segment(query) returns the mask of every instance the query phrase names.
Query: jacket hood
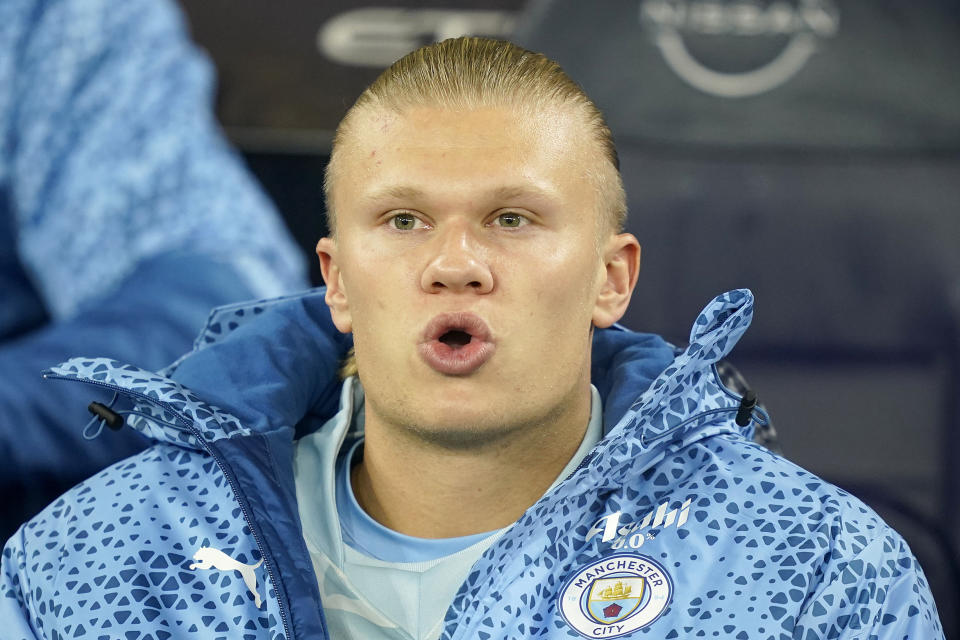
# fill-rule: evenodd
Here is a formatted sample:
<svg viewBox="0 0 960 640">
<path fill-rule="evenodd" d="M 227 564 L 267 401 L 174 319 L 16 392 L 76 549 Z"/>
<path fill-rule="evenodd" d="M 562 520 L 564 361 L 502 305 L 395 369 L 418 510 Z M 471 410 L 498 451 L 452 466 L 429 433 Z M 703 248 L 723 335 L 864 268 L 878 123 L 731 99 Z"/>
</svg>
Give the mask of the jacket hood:
<svg viewBox="0 0 960 640">
<path fill-rule="evenodd" d="M 606 430 L 606 436 L 562 490 L 577 493 L 580 489 L 622 485 L 628 476 L 644 472 L 672 452 L 696 440 L 723 433 L 737 433 L 747 438 L 753 435 L 753 421 L 742 427 L 734 422 L 742 399 L 722 384 L 715 364 L 726 356 L 749 326 L 752 319 L 753 295 L 749 290 L 739 289 L 719 296 L 709 303 L 699 315 L 691 329 L 689 346 L 682 350 L 677 349 L 673 358 L 649 386 L 634 385 L 632 378 L 643 361 L 620 363 L 616 356 L 607 363 L 612 386 L 604 412 L 605 422 L 611 423 Z"/>
<path fill-rule="evenodd" d="M 339 407 L 339 365 L 352 344 L 352 337 L 337 332 L 324 301 L 324 287 L 296 295 L 218 308 L 212 312 L 192 351 L 158 374 L 103 358 L 74 358 L 43 373 L 47 378 L 80 380 L 119 392 L 112 409 L 126 416 L 127 424 L 153 439 L 201 449 L 204 441 L 285 430 L 308 432 L 336 413 Z M 735 290 L 714 299 L 698 317 L 691 332 L 690 346 L 681 352 L 654 334 L 636 333 L 619 326 L 593 332 L 592 380 L 604 401 L 604 432 L 615 437 L 645 419 L 643 438 L 651 443 L 688 418 L 698 403 L 687 397 L 699 378 L 710 373 L 713 364 L 727 354 L 748 326 L 752 315 L 753 297 L 748 290 Z M 650 411 L 666 402 L 668 410 Z"/>
</svg>

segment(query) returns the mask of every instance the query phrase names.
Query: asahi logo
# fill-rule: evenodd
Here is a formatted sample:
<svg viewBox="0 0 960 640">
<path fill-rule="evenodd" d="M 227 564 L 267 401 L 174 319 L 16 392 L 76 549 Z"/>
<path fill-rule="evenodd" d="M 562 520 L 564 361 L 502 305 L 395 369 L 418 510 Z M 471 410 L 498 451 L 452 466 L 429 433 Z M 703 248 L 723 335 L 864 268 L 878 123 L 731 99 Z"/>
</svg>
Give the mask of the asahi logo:
<svg viewBox="0 0 960 640">
<path fill-rule="evenodd" d="M 677 529 L 682 528 L 689 518 L 690 508 L 693 498 L 688 498 L 680 506 L 668 511 L 670 501 L 663 502 L 655 510 L 651 510 L 640 520 L 633 520 L 627 519 L 624 523 L 622 513 L 618 511 L 604 516 L 597 520 L 587 533 L 585 539 L 588 542 L 596 536 L 602 534 L 601 543 L 612 542 L 612 548 L 617 550 L 628 547 L 636 549 L 642 546 L 646 540 L 655 538 L 654 530 L 658 530 L 661 526 L 665 529 L 675 524 Z"/>
<path fill-rule="evenodd" d="M 839 12 L 833 0 L 731 0 L 641 0 L 639 11 L 640 23 L 649 31 L 669 67 L 688 84 L 706 93 L 724 97 L 743 97 L 761 94 L 784 84 L 804 67 L 823 39 L 835 36 L 839 27 Z"/>
</svg>

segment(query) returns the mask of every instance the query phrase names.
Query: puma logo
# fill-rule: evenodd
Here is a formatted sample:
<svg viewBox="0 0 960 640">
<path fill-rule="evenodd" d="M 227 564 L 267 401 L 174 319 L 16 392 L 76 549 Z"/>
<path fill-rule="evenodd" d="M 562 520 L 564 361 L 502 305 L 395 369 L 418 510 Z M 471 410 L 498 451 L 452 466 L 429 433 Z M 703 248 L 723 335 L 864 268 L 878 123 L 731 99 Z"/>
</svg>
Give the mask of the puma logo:
<svg viewBox="0 0 960 640">
<path fill-rule="evenodd" d="M 209 547 L 200 547 L 193 556 L 194 562 L 189 565 L 189 569 L 216 569 L 222 571 L 240 571 L 245 584 L 253 595 L 256 607 L 261 608 L 261 598 L 257 590 L 255 570 L 263 563 L 263 559 L 253 565 L 249 565 L 241 563 L 217 549 Z"/>
</svg>

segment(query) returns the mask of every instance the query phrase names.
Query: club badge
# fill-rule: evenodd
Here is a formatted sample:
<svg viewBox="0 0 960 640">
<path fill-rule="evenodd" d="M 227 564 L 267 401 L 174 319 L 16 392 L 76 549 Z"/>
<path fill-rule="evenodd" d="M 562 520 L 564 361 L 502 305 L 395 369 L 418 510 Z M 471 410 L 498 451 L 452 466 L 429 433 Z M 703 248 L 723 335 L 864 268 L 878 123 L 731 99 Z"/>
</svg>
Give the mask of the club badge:
<svg viewBox="0 0 960 640">
<path fill-rule="evenodd" d="M 662 565 L 647 556 L 630 553 L 623 553 L 605 557 L 577 571 L 566 583 L 560 593 L 560 610 L 565 621 L 576 631 L 588 638 L 615 638 L 648 626 L 660 617 L 670 603 L 673 591 L 673 581 Z"/>
</svg>

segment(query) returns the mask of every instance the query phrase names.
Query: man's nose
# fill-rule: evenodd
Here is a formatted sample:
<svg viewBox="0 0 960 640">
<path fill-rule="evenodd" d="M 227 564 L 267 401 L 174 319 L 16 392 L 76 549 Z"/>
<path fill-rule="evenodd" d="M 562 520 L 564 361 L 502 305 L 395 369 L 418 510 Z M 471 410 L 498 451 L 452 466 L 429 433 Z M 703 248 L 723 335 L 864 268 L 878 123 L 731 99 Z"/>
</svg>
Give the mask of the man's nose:
<svg viewBox="0 0 960 640">
<path fill-rule="evenodd" d="M 450 223 L 447 227 L 436 232 L 432 254 L 427 265 L 422 274 L 421 288 L 428 293 L 439 293 L 444 291 L 459 292 L 471 291 L 480 294 L 490 293 L 494 287 L 494 278 L 487 259 L 486 253 L 476 230 L 472 229 L 468 223 Z"/>
</svg>

